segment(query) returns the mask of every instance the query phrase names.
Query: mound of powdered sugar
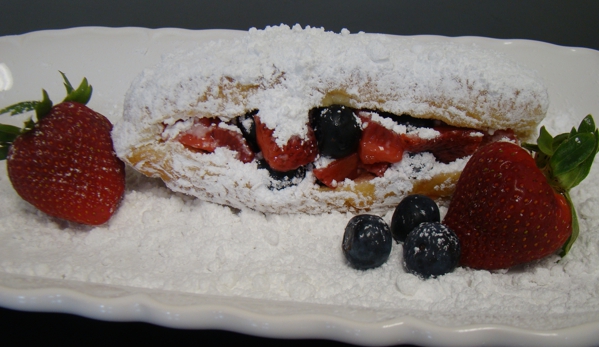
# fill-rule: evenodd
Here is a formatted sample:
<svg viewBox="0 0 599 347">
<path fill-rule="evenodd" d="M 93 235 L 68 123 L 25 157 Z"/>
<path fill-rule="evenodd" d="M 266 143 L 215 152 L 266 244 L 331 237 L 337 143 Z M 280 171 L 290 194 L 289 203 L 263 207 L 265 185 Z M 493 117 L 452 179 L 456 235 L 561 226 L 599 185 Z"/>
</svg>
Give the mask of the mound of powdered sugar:
<svg viewBox="0 0 599 347">
<path fill-rule="evenodd" d="M 402 267 L 402 249 L 395 244 L 388 262 L 379 268 L 367 271 L 353 270 L 346 262 L 340 249 L 345 224 L 354 215 L 336 213 L 317 215 L 269 215 L 247 210 L 236 210 L 170 192 L 158 181 L 129 172 L 128 188 L 122 206 L 108 224 L 93 228 L 70 225 L 47 217 L 19 198 L 13 191 L 3 166 L 0 173 L 0 218 L 3 222 L 0 238 L 0 270 L 7 273 L 183 292 L 327 304 L 359 306 L 409 312 L 443 324 L 477 323 L 480 315 L 493 322 L 510 324 L 519 316 L 557 317 L 551 321 L 527 319 L 517 325 L 547 328 L 579 323 L 575 320 L 563 321 L 560 317 L 576 312 L 582 322 L 599 310 L 599 224 L 599 188 L 594 184 L 598 177 L 596 168 L 583 183 L 573 191 L 572 197 L 578 208 L 580 220 L 580 237 L 569 255 L 560 261 L 556 255 L 509 271 L 490 272 L 459 268 L 454 272 L 436 279 L 422 280 L 406 272 Z M 392 210 L 383 217 L 390 222 Z M 572 118 L 571 125 L 580 121 Z"/>
</svg>

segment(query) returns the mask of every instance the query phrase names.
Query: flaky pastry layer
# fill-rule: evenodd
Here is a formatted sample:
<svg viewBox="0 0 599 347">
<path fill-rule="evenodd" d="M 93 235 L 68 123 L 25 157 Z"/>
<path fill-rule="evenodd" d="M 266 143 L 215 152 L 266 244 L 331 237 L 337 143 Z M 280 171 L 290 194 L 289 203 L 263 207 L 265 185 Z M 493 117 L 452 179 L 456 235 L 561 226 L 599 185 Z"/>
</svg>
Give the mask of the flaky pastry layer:
<svg viewBox="0 0 599 347">
<path fill-rule="evenodd" d="M 332 189 L 319 186 L 310 172 L 300 184 L 280 190 L 269 189 L 269 175 L 254 162 L 245 164 L 235 159 L 232 151 L 222 148 L 210 154 L 191 151 L 173 139 L 177 133 L 164 134 L 164 129 L 196 117 L 217 117 L 226 122 L 249 111 L 258 110 L 261 121 L 273 130 L 281 146 L 293 135 L 306 135 L 309 111 L 316 107 L 340 104 L 359 109 L 367 109 L 439 120 L 451 125 L 492 132 L 499 129 L 512 129 L 522 139 L 528 139 L 536 130 L 548 108 L 548 95 L 545 87 L 536 73 L 496 53 L 473 46 L 444 42 L 420 42 L 416 39 L 367 34 L 331 33 L 322 29 L 280 26 L 257 30 L 253 29 L 236 39 L 208 42 L 190 50 L 169 55 L 157 66 L 146 70 L 133 82 L 126 96 L 123 120 L 115 125 L 113 138 L 117 155 L 146 176 L 162 178 L 171 189 L 217 203 L 275 213 L 319 213 L 331 211 L 354 211 L 383 210 L 394 206 L 408 193 L 421 193 L 436 197 L 449 196 L 467 158 L 448 164 L 437 163 L 429 153 L 409 155 L 389 168 L 383 177 L 360 181 L 347 181 Z"/>
</svg>

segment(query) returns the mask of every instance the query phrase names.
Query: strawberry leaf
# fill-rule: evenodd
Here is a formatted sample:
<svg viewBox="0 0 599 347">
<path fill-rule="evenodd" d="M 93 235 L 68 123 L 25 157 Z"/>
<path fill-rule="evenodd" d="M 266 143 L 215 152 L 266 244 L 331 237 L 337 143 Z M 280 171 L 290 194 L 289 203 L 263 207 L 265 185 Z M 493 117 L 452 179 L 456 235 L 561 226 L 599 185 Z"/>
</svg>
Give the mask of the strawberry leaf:
<svg viewBox="0 0 599 347">
<path fill-rule="evenodd" d="M 60 72 L 63 77 L 65 86 L 67 93 L 67 95 L 63 101 L 69 101 L 78 102 L 83 104 L 87 104 L 91 97 L 93 89 L 91 85 L 89 85 L 87 79 L 83 78 L 82 82 L 77 89 L 74 89 L 64 73 Z"/>
<path fill-rule="evenodd" d="M 591 133 L 583 133 L 581 134 L 577 134 L 569 138 L 565 141 L 556 149 L 554 154 L 550 160 L 550 164 L 554 176 L 558 177 L 575 169 L 584 162 L 590 156 L 595 154 L 596 143 L 595 136 Z"/>
<path fill-rule="evenodd" d="M 12 116 L 32 111 L 36 112 L 36 120 L 38 122 L 51 112 L 53 105 L 46 90 L 42 89 L 43 96 L 41 101 L 30 101 L 22 102 L 0 109 L 0 114 L 8 113 Z M 0 124 L 0 160 L 6 159 L 10 147 L 13 141 L 21 134 L 32 129 L 36 122 L 31 118 L 26 120 L 22 129 L 14 126 Z M 65 87 L 67 91 L 67 95 L 63 101 L 71 101 L 85 104 L 90 100 L 92 92 L 92 86 L 88 84 L 87 78 L 83 78 L 81 83 L 75 90 L 64 73 L 59 71 L 63 78 Z"/>
<path fill-rule="evenodd" d="M 567 185 L 566 189 L 568 190 L 576 186 L 580 183 L 587 177 L 590 172 L 592 165 L 593 165 L 595 156 L 599 149 L 599 130 L 595 129 L 593 134 L 595 141 L 595 147 L 593 151 L 589 157 L 570 175 L 568 182 L 561 183 Z"/>
<path fill-rule="evenodd" d="M 11 146 L 0 143 L 0 160 L 4 160 L 7 158 L 9 149 L 10 147 Z"/>
<path fill-rule="evenodd" d="M 540 151 L 545 154 L 551 156 L 549 155 L 553 155 L 554 151 L 553 142 L 554 139 L 552 135 L 548 132 L 544 126 L 540 129 L 540 134 L 537 140 L 537 144 Z"/>
<path fill-rule="evenodd" d="M 553 148 L 556 149 L 565 141 L 570 137 L 570 133 L 563 133 L 554 137 L 552 145 Z"/>
<path fill-rule="evenodd" d="M 0 124 L 0 160 L 5 160 L 7 157 L 9 149 L 18 136 L 20 136 L 23 132 L 28 130 L 33 127 L 34 123 L 30 118 L 28 122 L 25 123 L 25 129 L 10 125 Z M 27 127 L 30 123 L 31 127 Z"/>
<path fill-rule="evenodd" d="M 24 129 L 23 127 L 22 132 L 25 132 L 31 129 L 35 126 L 35 123 L 32 118 L 29 118 L 28 120 L 24 122 Z"/>
<path fill-rule="evenodd" d="M 570 132 L 570 137 L 575 136 L 578 132 L 576 128 L 572 127 L 571 131 Z"/>
<path fill-rule="evenodd" d="M 539 153 L 541 152 L 538 145 L 537 144 L 529 143 L 522 143 L 522 147 L 530 151 L 531 152 L 535 153 Z"/>
<path fill-rule="evenodd" d="M 553 187 L 558 191 L 563 192 L 568 191 L 572 188 L 576 186 L 583 180 L 587 177 L 590 171 L 592 164 L 592 160 L 587 160 L 579 166 L 573 170 L 556 177 L 556 183 Z"/>
<path fill-rule="evenodd" d="M 39 102 L 40 101 L 24 101 L 26 102 L 21 102 L 7 107 L 0 110 L 0 114 L 10 113 L 11 117 L 12 116 L 24 113 L 35 110 L 36 107 Z"/>
<path fill-rule="evenodd" d="M 43 97 L 42 101 L 38 102 L 35 108 L 36 116 L 38 121 L 44 118 L 50 111 L 53 105 L 52 101 L 49 98 L 48 94 L 46 90 L 42 90 L 43 96 Z"/>
<path fill-rule="evenodd" d="M 591 115 L 587 115 L 582 121 L 580 125 L 579 124 L 578 132 L 581 133 L 592 133 L 597 129 L 595 125 L 594 121 Z"/>
<path fill-rule="evenodd" d="M 71 84 L 66 75 L 61 71 L 58 72 L 62 75 L 64 81 L 64 85 L 66 89 L 67 93 L 67 95 L 71 93 L 74 89 Z"/>
<path fill-rule="evenodd" d="M 15 126 L 9 125 L 0 124 L 0 143 L 12 143 L 21 132 L 21 129 Z"/>
</svg>

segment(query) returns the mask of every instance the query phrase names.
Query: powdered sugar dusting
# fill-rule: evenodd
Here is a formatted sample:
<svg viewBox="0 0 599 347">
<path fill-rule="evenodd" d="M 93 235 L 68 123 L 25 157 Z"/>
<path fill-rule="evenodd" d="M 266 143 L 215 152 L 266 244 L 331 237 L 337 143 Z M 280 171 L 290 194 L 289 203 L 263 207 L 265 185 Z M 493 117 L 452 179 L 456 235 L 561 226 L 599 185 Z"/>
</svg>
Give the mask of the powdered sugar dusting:
<svg viewBox="0 0 599 347">
<path fill-rule="evenodd" d="M 461 171 L 464 161 L 447 164 L 421 161 L 432 157 L 405 158 L 403 165 L 394 165 L 383 177 L 371 180 L 376 201 L 372 202 L 372 195 L 346 189 L 324 190 L 316 186 L 314 177 L 310 172 L 301 184 L 279 191 L 267 189 L 273 185 L 265 170 L 259 170 L 257 161 L 241 165 L 231 153 L 210 155 L 188 152 L 179 143 L 166 141 L 192 124 L 188 119 L 200 117 L 216 117 L 227 121 L 256 109 L 261 123 L 272 129 L 278 145 L 283 147 L 292 136 L 305 137 L 308 131 L 310 110 L 329 102 L 340 102 L 352 107 L 441 120 L 452 125 L 468 126 L 483 130 L 513 128 L 521 135 L 531 132 L 543 117 L 548 105 L 547 90 L 537 73 L 493 52 L 469 45 L 435 42 L 426 43 L 386 36 L 327 32 L 321 29 L 282 26 L 254 29 L 235 40 L 212 41 L 189 50 L 171 54 L 155 67 L 146 70 L 134 80 L 125 98 L 123 119 L 114 126 L 113 137 L 117 154 L 146 175 L 164 178 L 169 188 L 210 201 L 240 208 L 248 207 L 264 212 L 283 212 L 322 213 L 332 209 L 353 211 L 366 207 L 379 211 L 395 204 L 415 187 L 417 182 Z M 397 124 L 390 119 L 372 113 L 373 120 L 401 134 L 414 134 L 428 140 L 438 135 L 438 131 Z M 146 144 L 161 154 L 153 161 L 130 159 L 145 155 L 136 151 Z M 436 187 L 439 193 L 452 182 Z M 418 171 L 408 165 L 416 163 Z"/>
<path fill-rule="evenodd" d="M 251 29 L 248 34 L 237 39 L 213 41 L 190 50 L 171 53 L 157 67 L 145 70 L 133 83 L 125 101 L 125 118 L 137 129 L 121 129 L 115 133 L 116 153 L 127 154 L 127 144 L 150 141 L 143 130 L 162 123 L 171 124 L 178 120 L 196 116 L 212 116 L 227 120 L 259 108 L 261 121 L 275 132 L 279 144 L 283 146 L 292 135 L 306 136 L 309 110 L 321 105 L 328 93 L 343 91 L 350 106 L 382 110 L 397 114 L 407 113 L 419 117 L 442 116 L 447 123 L 485 129 L 516 128 L 524 132 L 532 131 L 545 113 L 548 103 L 547 93 L 541 79 L 535 73 L 493 52 L 472 46 L 438 42 L 422 43 L 381 35 L 326 32 L 323 28 L 304 28 L 281 25 L 263 30 Z M 436 106 L 427 100 L 436 100 Z"/>
</svg>

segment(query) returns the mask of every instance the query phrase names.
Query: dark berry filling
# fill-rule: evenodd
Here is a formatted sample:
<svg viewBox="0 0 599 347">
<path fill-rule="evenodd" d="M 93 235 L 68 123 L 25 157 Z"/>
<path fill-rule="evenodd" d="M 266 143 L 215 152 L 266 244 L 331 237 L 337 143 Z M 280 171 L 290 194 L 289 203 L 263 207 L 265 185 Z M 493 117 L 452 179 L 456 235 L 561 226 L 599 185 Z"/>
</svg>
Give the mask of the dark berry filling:
<svg viewBox="0 0 599 347">
<path fill-rule="evenodd" d="M 254 153 L 259 153 L 260 149 L 257 142 L 256 135 L 256 128 L 255 124 L 254 117 L 258 112 L 258 110 L 254 110 L 234 119 L 234 121 L 237 125 L 242 133 L 243 136 Z"/>
<path fill-rule="evenodd" d="M 296 169 L 284 172 L 273 170 L 264 159 L 258 160 L 258 168 L 267 170 L 271 179 L 269 183 L 269 189 L 280 190 L 297 184 L 302 181 L 305 177 L 306 173 L 306 166 L 301 166 Z"/>
<path fill-rule="evenodd" d="M 354 114 L 354 110 L 344 106 L 333 105 L 335 106 L 314 109 L 311 113 L 311 124 L 314 130 L 318 145 L 320 155 L 337 159 L 345 157 L 357 152 L 360 141 L 362 130 L 357 118 Z"/>
</svg>

